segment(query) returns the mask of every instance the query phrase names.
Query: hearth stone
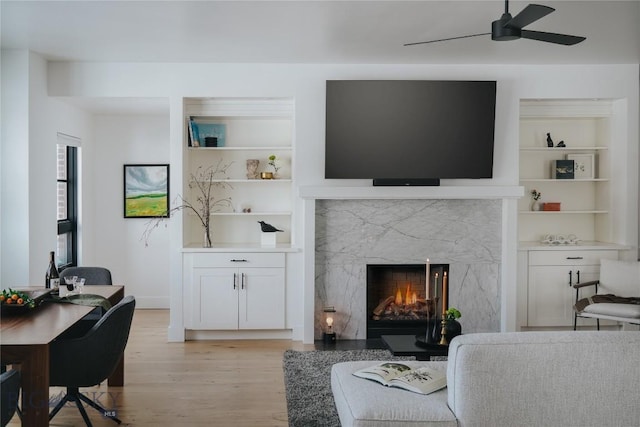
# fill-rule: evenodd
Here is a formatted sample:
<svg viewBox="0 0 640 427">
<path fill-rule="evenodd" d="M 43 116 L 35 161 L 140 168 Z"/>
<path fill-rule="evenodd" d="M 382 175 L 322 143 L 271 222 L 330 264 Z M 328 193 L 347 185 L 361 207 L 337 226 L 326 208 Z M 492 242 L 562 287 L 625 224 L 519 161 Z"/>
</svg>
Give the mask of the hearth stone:
<svg viewBox="0 0 640 427">
<path fill-rule="evenodd" d="M 366 264 L 424 264 L 427 257 L 434 263 L 446 263 L 450 265 L 449 290 L 449 306 L 458 308 L 462 314 L 460 321 L 465 332 L 496 332 L 500 330 L 500 300 L 501 216 L 502 203 L 498 200 L 317 200 L 316 205 L 316 247 L 315 338 L 321 338 L 322 307 L 329 305 L 335 306 L 341 322 L 333 325 L 339 339 L 366 339 Z"/>
</svg>

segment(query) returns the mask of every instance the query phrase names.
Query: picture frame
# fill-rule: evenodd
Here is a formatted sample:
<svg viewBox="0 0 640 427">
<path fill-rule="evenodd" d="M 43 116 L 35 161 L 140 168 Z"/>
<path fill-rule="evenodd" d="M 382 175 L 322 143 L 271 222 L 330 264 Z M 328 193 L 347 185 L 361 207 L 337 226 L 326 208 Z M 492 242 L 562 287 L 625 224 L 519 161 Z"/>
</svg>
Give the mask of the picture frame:
<svg viewBox="0 0 640 427">
<path fill-rule="evenodd" d="M 551 162 L 551 175 L 552 179 L 575 179 L 574 166 L 574 160 L 555 160 Z"/>
<path fill-rule="evenodd" d="M 148 218 L 169 217 L 169 164 L 125 164 L 123 168 L 123 212 L 124 218 Z"/>
<path fill-rule="evenodd" d="M 595 155 L 591 153 L 573 153 L 566 155 L 566 160 L 574 160 L 574 179 L 595 179 Z"/>
</svg>

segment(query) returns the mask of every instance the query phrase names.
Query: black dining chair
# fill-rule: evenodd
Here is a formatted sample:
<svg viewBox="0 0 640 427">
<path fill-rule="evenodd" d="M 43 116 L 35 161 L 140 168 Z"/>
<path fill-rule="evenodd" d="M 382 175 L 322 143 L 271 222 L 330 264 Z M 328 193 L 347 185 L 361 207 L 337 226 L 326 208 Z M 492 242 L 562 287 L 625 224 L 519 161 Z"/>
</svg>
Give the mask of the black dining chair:
<svg viewBox="0 0 640 427">
<path fill-rule="evenodd" d="M 86 266 L 80 266 L 76 267 L 68 267 L 60 272 L 60 287 L 65 285 L 65 277 L 77 276 L 79 278 L 85 278 L 85 285 L 112 285 L 112 276 L 110 270 L 104 267 Z M 93 311 L 88 314 L 83 320 L 84 327 L 85 331 L 91 324 L 86 322 L 91 322 L 95 323 L 104 313 L 102 307 L 96 307 Z"/>
<path fill-rule="evenodd" d="M 2 427 L 6 426 L 12 418 L 16 411 L 18 406 L 18 401 L 20 390 L 21 380 L 20 371 L 16 369 L 11 369 L 0 374 L 0 418 Z"/>
<path fill-rule="evenodd" d="M 81 266 L 77 267 L 66 267 L 60 274 L 61 285 L 64 284 L 64 278 L 71 276 L 78 276 L 86 279 L 85 285 L 112 285 L 112 278 L 110 270 L 103 267 L 98 267 Z"/>
<path fill-rule="evenodd" d="M 120 424 L 121 422 L 112 412 L 78 391 L 80 387 L 92 387 L 100 384 L 112 374 L 123 355 L 128 339 L 135 307 L 135 300 L 133 296 L 127 296 L 114 306 L 84 335 L 76 338 L 62 339 L 57 339 L 50 344 L 50 386 L 66 387 L 66 394 L 57 404 L 48 416 L 50 421 L 67 402 L 75 402 L 87 426 L 93 427 L 81 402 L 85 403 L 97 410 L 104 416 Z"/>
</svg>

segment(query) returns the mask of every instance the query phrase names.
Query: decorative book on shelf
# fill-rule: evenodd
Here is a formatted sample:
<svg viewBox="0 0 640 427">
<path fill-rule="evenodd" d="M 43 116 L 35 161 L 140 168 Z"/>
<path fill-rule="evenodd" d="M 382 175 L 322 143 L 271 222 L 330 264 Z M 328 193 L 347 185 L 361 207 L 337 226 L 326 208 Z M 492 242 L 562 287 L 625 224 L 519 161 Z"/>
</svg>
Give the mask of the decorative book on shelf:
<svg viewBox="0 0 640 427">
<path fill-rule="evenodd" d="M 190 116 L 188 123 L 188 146 L 197 147 L 224 147 L 226 142 L 226 124 L 220 124 L 196 122 L 194 118 Z"/>
</svg>

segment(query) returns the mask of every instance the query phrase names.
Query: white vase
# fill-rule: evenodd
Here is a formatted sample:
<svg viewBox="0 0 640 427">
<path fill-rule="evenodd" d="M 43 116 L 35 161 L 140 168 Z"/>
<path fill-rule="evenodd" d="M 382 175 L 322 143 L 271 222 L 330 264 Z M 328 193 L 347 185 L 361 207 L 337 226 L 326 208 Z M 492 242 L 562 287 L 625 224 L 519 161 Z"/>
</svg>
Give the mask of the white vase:
<svg viewBox="0 0 640 427">
<path fill-rule="evenodd" d="M 531 204 L 531 211 L 541 211 L 542 209 L 542 204 L 541 202 L 537 200 L 533 200 Z"/>
</svg>

